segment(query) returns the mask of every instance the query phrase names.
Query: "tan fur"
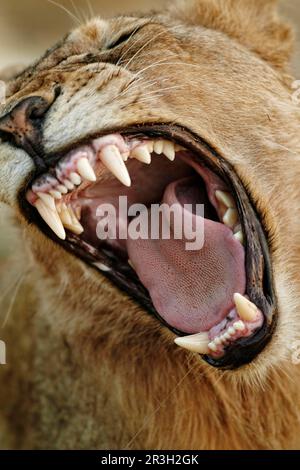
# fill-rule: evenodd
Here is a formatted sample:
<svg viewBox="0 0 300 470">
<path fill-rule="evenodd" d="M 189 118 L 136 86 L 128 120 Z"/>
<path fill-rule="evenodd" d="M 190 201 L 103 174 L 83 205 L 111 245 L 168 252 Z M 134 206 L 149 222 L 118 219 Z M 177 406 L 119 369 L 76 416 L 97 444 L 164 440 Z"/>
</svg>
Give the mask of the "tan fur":
<svg viewBox="0 0 300 470">
<path fill-rule="evenodd" d="M 55 152 L 89 133 L 144 122 L 175 122 L 183 125 L 202 137 L 233 165 L 255 203 L 268 234 L 279 308 L 279 323 L 271 342 L 251 364 L 236 371 L 221 372 L 213 369 L 196 356 L 173 346 L 173 335 L 105 279 L 42 235 L 36 227 L 28 224 L 20 212 L 16 200 L 19 189 L 30 175 L 34 164 L 26 153 L 0 142 L 0 199 L 11 206 L 15 215 L 21 241 L 14 272 L 27 274 L 5 334 L 9 353 L 9 365 L 1 368 L 0 398 L 2 413 L 0 423 L 1 447 L 26 448 L 134 448 L 249 449 L 300 448 L 300 366 L 292 365 L 291 346 L 300 337 L 299 298 L 300 227 L 299 216 L 300 188 L 299 184 L 300 168 L 299 108 L 292 101 L 291 79 L 286 75 L 291 46 L 289 28 L 276 19 L 274 1 L 252 0 L 240 1 L 200 0 L 191 3 L 178 3 L 168 11 L 153 17 L 151 22 L 138 33 L 128 54 L 126 71 L 111 63 L 96 65 L 84 63 L 83 53 L 95 53 L 121 30 L 147 21 L 151 18 L 118 18 L 107 21 L 97 19 L 73 32 L 64 42 L 23 75 L 8 84 L 8 101 L 3 113 L 25 96 L 49 94 L 55 81 L 63 85 L 65 92 L 47 114 L 44 131 L 44 144 L 47 151 Z M 168 88 L 160 81 L 152 86 L 150 80 L 167 78 Z M 129 86 L 135 72 L 143 79 Z"/>
</svg>

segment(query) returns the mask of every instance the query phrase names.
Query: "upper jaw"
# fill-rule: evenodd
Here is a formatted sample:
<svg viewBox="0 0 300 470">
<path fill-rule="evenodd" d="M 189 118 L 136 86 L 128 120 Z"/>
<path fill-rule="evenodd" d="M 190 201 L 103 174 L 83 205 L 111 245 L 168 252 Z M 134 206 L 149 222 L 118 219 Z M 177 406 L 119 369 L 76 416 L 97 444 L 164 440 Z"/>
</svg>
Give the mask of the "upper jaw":
<svg viewBox="0 0 300 470">
<path fill-rule="evenodd" d="M 113 133 L 120 132 L 124 135 L 145 135 L 151 138 L 161 137 L 177 143 L 192 151 L 196 161 L 201 154 L 201 161 L 222 178 L 232 190 L 235 196 L 246 242 L 246 259 L 247 295 L 263 315 L 264 321 L 262 326 L 251 338 L 241 338 L 236 341 L 233 347 L 229 346 L 226 350 L 226 354 L 222 357 L 204 356 L 206 361 L 213 366 L 226 369 L 235 368 L 252 361 L 257 354 L 263 349 L 270 339 L 276 323 L 276 301 L 274 292 L 271 265 L 266 237 L 258 217 L 240 180 L 231 165 L 206 144 L 202 139 L 183 128 L 178 126 L 161 124 L 151 124 L 123 129 L 114 129 Z M 162 323 L 165 323 L 155 309 L 147 293 L 134 274 L 127 266 L 121 266 L 118 260 L 113 258 L 111 254 L 96 250 L 84 242 L 75 234 L 68 234 L 67 240 L 59 240 L 66 250 L 74 253 L 110 279 L 119 287 L 140 303 L 144 308 L 158 317 Z M 20 195 L 20 203 L 27 218 L 36 222 L 46 234 L 58 242 L 57 238 L 40 221 L 36 213 L 34 213 L 25 200 L 23 190 Z M 49 156 L 49 161 L 53 162 L 60 159 L 61 155 Z M 111 269 L 104 272 L 102 266 L 108 262 Z M 181 331 L 171 328 L 175 333 L 182 335 Z"/>
</svg>

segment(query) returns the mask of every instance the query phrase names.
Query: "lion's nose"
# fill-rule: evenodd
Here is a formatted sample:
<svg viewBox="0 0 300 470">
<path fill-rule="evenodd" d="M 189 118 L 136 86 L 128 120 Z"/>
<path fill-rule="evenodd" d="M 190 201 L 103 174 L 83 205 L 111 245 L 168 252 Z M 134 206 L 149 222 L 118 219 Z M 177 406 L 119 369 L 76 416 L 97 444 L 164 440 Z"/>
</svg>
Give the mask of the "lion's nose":
<svg viewBox="0 0 300 470">
<path fill-rule="evenodd" d="M 43 121 L 46 113 L 53 103 L 57 96 L 56 89 L 53 94 L 49 94 L 49 97 L 35 96 L 31 96 L 21 100 L 6 114 L 0 118 L 0 137 L 6 138 L 17 146 L 23 148 L 33 159 L 37 166 L 41 167 L 45 165 L 45 163 L 41 157 L 42 153 L 42 135 Z"/>
<path fill-rule="evenodd" d="M 37 96 L 31 96 L 24 99 L 11 109 L 12 110 L 0 119 L 0 131 L 5 134 L 9 135 L 17 146 L 24 147 L 31 143 L 35 147 L 36 139 L 37 139 L 40 128 L 41 121 L 45 113 L 49 107 L 49 103 L 44 98 Z"/>
</svg>

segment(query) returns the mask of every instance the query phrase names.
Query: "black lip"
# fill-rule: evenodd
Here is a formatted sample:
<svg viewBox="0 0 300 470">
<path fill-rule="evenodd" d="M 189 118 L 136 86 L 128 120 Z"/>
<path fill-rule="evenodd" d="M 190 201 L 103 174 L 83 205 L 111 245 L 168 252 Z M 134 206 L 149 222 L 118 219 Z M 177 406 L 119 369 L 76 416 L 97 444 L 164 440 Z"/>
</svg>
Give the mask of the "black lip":
<svg viewBox="0 0 300 470">
<path fill-rule="evenodd" d="M 225 355 L 221 358 L 216 359 L 209 356 L 202 356 L 210 365 L 222 369 L 235 369 L 251 362 L 265 347 L 271 339 L 277 320 L 277 303 L 274 289 L 273 276 L 266 234 L 263 229 L 258 215 L 250 198 L 232 166 L 211 147 L 199 137 L 183 127 L 171 124 L 146 124 L 124 129 L 115 129 L 110 132 L 119 132 L 123 135 L 146 135 L 153 138 L 162 137 L 175 141 L 191 151 L 195 159 L 199 159 L 223 179 L 234 192 L 246 240 L 246 263 L 247 293 L 249 297 L 264 314 L 264 323 L 261 329 L 248 338 L 240 339 L 226 349 Z M 147 291 L 139 281 L 133 270 L 127 265 L 127 259 L 123 263 L 110 251 L 99 251 L 84 242 L 78 236 L 68 234 L 67 240 L 63 241 L 59 240 L 55 236 L 27 202 L 25 198 L 25 189 L 19 195 L 20 206 L 26 218 L 38 225 L 45 234 L 56 242 L 61 244 L 66 250 L 79 257 L 96 269 L 95 262 L 103 263 L 112 269 L 108 272 L 100 271 L 118 287 L 137 302 L 151 314 L 155 315 L 162 323 L 177 335 L 181 336 L 186 334 L 173 328 L 164 321 L 156 311 Z M 54 162 L 61 157 L 57 156 L 49 156 L 48 161 Z M 88 140 L 96 136 L 89 136 Z M 82 144 L 77 142 L 76 146 Z"/>
</svg>

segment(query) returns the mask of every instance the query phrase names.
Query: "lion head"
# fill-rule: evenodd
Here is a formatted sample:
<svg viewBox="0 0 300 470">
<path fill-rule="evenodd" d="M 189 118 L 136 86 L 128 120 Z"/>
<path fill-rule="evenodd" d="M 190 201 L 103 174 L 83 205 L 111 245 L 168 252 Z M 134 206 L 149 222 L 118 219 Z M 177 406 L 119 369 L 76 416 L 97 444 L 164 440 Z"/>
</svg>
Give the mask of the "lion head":
<svg viewBox="0 0 300 470">
<path fill-rule="evenodd" d="M 274 0 L 197 0 L 188 2 L 177 2 L 163 12 L 92 20 L 71 32 L 37 62 L 6 81 L 7 100 L 0 108 L 0 199 L 13 208 L 35 262 L 41 270 L 45 284 L 39 288 L 44 301 L 51 305 L 56 324 L 81 337 L 86 345 L 98 345 L 116 361 L 137 358 L 142 368 L 161 353 L 183 369 L 191 362 L 206 370 L 226 371 L 225 375 L 248 379 L 263 378 L 270 369 L 279 368 L 289 358 L 291 346 L 299 334 L 299 297 L 300 225 L 298 216 L 300 195 L 299 178 L 300 174 L 298 129 L 300 112 L 292 97 L 292 80 L 288 70 L 292 41 L 291 29 L 278 18 Z M 109 204 L 117 208 L 119 196 L 126 196 L 130 204 L 144 204 L 149 216 L 151 205 L 176 203 L 180 211 L 185 203 L 203 203 L 204 246 L 198 250 L 185 250 L 184 239 L 136 239 L 132 236 L 120 236 L 99 240 L 99 205 Z M 136 214 L 124 218 L 118 205 L 117 227 L 127 230 L 137 223 Z M 199 216 L 191 212 L 189 216 L 193 221 Z"/>
</svg>

